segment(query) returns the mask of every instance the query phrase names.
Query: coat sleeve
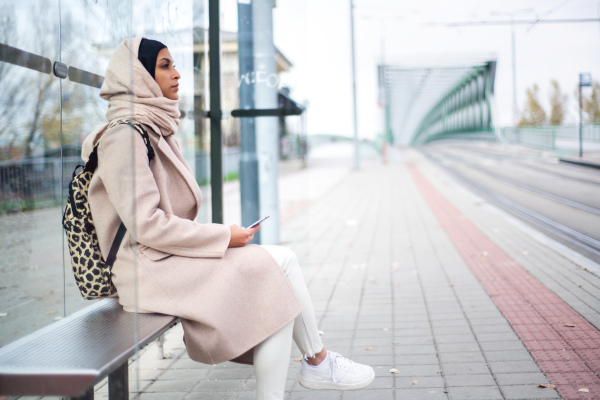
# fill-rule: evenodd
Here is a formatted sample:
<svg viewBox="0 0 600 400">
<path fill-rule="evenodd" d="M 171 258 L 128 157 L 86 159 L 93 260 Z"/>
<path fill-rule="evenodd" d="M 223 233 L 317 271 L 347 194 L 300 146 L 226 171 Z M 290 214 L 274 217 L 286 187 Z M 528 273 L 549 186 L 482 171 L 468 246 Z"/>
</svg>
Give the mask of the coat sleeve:
<svg viewBox="0 0 600 400">
<path fill-rule="evenodd" d="M 99 174 L 110 201 L 129 232 L 138 243 L 169 254 L 191 257 L 223 257 L 230 241 L 230 227 L 220 224 L 202 224 L 167 213 L 159 207 L 160 193 L 149 163 L 147 149 L 140 134 L 128 125 L 119 125 L 106 132 L 102 138 L 99 148 L 99 164 L 95 174 Z"/>
</svg>

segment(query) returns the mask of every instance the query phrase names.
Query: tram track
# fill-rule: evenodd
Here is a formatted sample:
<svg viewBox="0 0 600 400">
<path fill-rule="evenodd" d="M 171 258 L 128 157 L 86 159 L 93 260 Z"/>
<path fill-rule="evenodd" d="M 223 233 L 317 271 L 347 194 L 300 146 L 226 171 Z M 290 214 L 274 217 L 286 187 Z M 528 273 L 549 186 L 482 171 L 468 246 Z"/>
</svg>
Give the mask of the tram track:
<svg viewBox="0 0 600 400">
<path fill-rule="evenodd" d="M 465 164 L 476 169 L 480 172 L 485 174 L 493 179 L 500 181 L 527 191 L 556 202 L 572 207 L 598 215 L 600 215 L 600 208 L 593 205 L 584 203 L 561 196 L 555 194 L 518 181 L 499 174 L 495 174 L 484 168 L 480 168 L 480 166 L 473 162 L 461 160 Z M 568 176 L 567 179 L 571 179 Z M 589 184 L 589 181 L 585 182 Z"/>
<path fill-rule="evenodd" d="M 551 174 L 555 177 L 559 177 L 574 182 L 578 182 L 586 184 L 600 185 L 600 177 L 596 179 L 588 179 L 573 175 L 557 169 L 559 165 L 563 170 L 567 170 L 576 173 L 587 172 L 589 177 L 590 169 L 591 168 L 573 164 L 555 163 L 547 163 L 543 166 L 534 164 L 529 160 L 524 160 L 522 156 L 512 154 L 508 155 L 500 152 L 483 149 L 472 149 L 467 147 L 459 149 L 453 149 L 454 151 L 458 151 L 479 157 L 483 155 L 492 159 L 503 162 L 509 160 L 525 168 L 541 173 Z"/>
<path fill-rule="evenodd" d="M 434 150 L 422 148 L 421 152 L 429 159 L 437 165 L 442 165 L 445 170 L 457 179 L 482 197 L 487 199 L 534 226 L 552 235 L 561 239 L 583 254 L 590 255 L 596 261 L 600 260 L 600 240 L 574 227 L 568 226 L 540 213 L 490 189 L 470 178 L 453 166 L 444 162 L 443 156 L 436 155 Z M 482 169 L 478 166 L 461 159 L 463 163 L 499 181 L 561 204 L 596 215 L 600 215 L 600 208 L 579 202 L 541 190 L 505 177 L 501 177 Z"/>
</svg>

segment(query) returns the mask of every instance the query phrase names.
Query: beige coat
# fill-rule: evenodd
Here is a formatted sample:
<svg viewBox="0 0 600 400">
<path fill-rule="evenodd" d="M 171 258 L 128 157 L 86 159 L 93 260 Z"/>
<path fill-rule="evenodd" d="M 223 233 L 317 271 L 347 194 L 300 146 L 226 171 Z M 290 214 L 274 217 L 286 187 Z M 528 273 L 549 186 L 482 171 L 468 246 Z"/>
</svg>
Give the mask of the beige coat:
<svg viewBox="0 0 600 400">
<path fill-rule="evenodd" d="M 103 255 L 107 256 L 119 224 L 122 219 L 128 230 L 113 267 L 113 281 L 117 289 L 120 302 L 127 311 L 154 312 L 178 316 L 182 321 L 188 353 L 193 360 L 213 364 L 231 360 L 246 353 L 241 362 L 251 362 L 252 348 L 290 322 L 300 313 L 301 309 L 284 274 L 267 251 L 256 245 L 229 249 L 230 227 L 218 224 L 201 224 L 194 222 L 202 202 L 202 195 L 191 170 L 185 161 L 173 136 L 163 136 L 146 125 L 156 156 L 149 164 L 146 147 L 139 133 L 127 125 L 118 125 L 102 135 L 99 148 L 99 164 L 90 185 L 90 204 Z"/>
</svg>

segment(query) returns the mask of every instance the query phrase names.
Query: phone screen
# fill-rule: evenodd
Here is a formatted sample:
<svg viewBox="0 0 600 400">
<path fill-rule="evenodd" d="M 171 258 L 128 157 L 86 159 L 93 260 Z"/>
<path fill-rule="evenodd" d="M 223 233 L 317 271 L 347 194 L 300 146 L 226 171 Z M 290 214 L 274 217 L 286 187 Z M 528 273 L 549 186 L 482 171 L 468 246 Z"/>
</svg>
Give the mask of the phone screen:
<svg viewBox="0 0 600 400">
<path fill-rule="evenodd" d="M 248 225 L 247 229 L 255 227 L 257 225 L 266 219 L 269 218 L 269 215 L 266 216 L 258 220 L 249 226 Z"/>
</svg>

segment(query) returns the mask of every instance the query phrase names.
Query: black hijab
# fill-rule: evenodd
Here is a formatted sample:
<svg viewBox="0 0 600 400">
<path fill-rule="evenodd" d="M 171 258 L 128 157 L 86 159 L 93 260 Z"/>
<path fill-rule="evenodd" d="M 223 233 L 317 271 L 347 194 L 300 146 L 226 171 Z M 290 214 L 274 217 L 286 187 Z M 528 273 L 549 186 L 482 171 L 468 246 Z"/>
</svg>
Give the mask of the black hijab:
<svg viewBox="0 0 600 400">
<path fill-rule="evenodd" d="M 168 47 L 160 42 L 155 40 L 147 39 L 143 38 L 140 43 L 138 54 L 138 58 L 147 71 L 149 72 L 153 79 L 155 79 L 155 71 L 158 53 L 164 48 Z"/>
</svg>

